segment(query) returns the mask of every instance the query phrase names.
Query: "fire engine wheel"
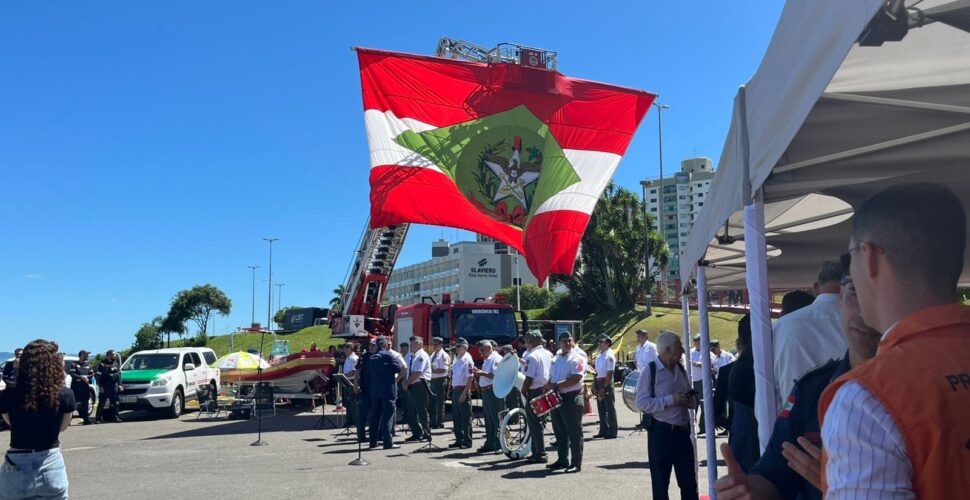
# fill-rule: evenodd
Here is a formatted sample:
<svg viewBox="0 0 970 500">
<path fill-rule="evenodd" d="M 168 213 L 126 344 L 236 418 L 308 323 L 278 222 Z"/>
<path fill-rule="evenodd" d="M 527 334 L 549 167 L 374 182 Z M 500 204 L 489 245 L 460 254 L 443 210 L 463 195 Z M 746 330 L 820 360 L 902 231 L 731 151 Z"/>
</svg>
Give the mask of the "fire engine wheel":
<svg viewBox="0 0 970 500">
<path fill-rule="evenodd" d="M 507 412 L 502 420 L 500 431 L 500 444 L 503 452 L 511 459 L 516 460 L 525 458 L 530 452 L 531 442 L 524 408 L 515 408 Z"/>
</svg>

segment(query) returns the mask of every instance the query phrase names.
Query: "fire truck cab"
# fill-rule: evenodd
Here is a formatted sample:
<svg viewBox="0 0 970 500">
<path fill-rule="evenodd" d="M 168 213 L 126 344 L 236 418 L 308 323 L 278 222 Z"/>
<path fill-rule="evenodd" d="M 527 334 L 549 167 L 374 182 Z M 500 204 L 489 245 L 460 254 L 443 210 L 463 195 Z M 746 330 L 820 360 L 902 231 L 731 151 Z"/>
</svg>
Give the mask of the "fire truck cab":
<svg viewBox="0 0 970 500">
<path fill-rule="evenodd" d="M 477 348 L 477 342 L 483 340 L 493 340 L 500 345 L 512 343 L 517 338 L 516 322 L 512 305 L 486 302 L 462 303 L 452 303 L 445 293 L 442 304 L 424 302 L 398 308 L 394 316 L 394 335 L 395 345 L 405 342 L 412 336 L 421 338 L 430 349 L 432 337 L 442 337 L 446 348 L 454 346 L 457 339 L 462 336 L 470 343 L 469 352 L 478 364 L 483 360 Z"/>
</svg>

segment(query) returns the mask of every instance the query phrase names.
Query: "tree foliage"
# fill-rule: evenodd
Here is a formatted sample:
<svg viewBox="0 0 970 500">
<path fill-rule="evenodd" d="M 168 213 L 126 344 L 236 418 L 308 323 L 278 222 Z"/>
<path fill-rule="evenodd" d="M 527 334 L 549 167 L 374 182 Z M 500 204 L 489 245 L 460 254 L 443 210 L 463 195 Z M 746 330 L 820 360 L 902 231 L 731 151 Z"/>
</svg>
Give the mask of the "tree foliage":
<svg viewBox="0 0 970 500">
<path fill-rule="evenodd" d="M 521 309 L 544 309 L 551 305 L 556 299 L 556 294 L 550 290 L 530 284 L 526 284 L 519 287 L 513 286 L 500 289 L 495 294 L 505 294 L 505 302 L 514 306 L 517 306 L 517 294 L 520 289 L 521 293 Z"/>
<path fill-rule="evenodd" d="M 130 351 L 135 352 L 143 350 L 158 349 L 163 347 L 161 326 L 165 318 L 158 316 L 149 323 L 143 323 L 136 333 L 134 342 Z"/>
<path fill-rule="evenodd" d="M 334 297 L 330 299 L 329 304 L 331 310 L 336 311 L 341 311 L 343 298 L 345 291 L 345 285 L 341 284 L 332 291 Z"/>
<path fill-rule="evenodd" d="M 181 336 L 187 333 L 186 323 L 190 321 L 196 324 L 198 328 L 198 337 L 203 340 L 207 335 L 207 326 L 212 314 L 217 313 L 225 316 L 231 313 L 231 300 L 218 288 L 209 284 L 195 286 L 190 289 L 180 291 L 172 300 L 170 309 L 162 323 L 162 330 L 169 334 L 173 332 Z"/>
<path fill-rule="evenodd" d="M 282 326 L 284 320 L 284 316 L 287 311 L 293 309 L 300 309 L 304 307 L 300 306 L 288 306 L 280 309 L 274 314 L 273 318 L 273 322 L 276 323 L 277 327 L 278 328 Z"/>
<path fill-rule="evenodd" d="M 662 236 L 656 229 L 656 220 L 651 216 L 645 215 L 639 196 L 635 193 L 611 183 L 607 187 L 592 214 L 589 224 L 581 241 L 581 249 L 572 275 L 557 278 L 569 288 L 572 301 L 586 309 L 598 311 L 614 310 L 634 306 L 638 295 L 651 287 L 656 269 L 665 264 L 668 257 L 668 250 Z M 653 267 L 647 271 L 647 255 L 653 258 Z"/>
</svg>

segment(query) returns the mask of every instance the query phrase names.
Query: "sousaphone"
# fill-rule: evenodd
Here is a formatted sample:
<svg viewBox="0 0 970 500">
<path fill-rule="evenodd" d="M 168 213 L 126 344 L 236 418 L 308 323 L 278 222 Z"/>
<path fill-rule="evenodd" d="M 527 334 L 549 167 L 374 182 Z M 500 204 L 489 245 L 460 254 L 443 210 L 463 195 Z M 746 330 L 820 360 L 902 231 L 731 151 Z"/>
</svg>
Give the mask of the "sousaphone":
<svg viewBox="0 0 970 500">
<path fill-rule="evenodd" d="M 519 390 L 522 401 L 522 406 L 501 412 L 499 416 L 501 420 L 500 433 L 500 444 L 503 452 L 510 458 L 514 460 L 525 458 L 530 453 L 531 443 L 524 407 L 526 403 L 520 392 L 526 376 L 519 371 L 519 357 L 514 353 L 509 353 L 501 360 L 494 370 L 493 389 L 495 396 L 499 398 L 505 398 L 514 388 Z"/>
</svg>

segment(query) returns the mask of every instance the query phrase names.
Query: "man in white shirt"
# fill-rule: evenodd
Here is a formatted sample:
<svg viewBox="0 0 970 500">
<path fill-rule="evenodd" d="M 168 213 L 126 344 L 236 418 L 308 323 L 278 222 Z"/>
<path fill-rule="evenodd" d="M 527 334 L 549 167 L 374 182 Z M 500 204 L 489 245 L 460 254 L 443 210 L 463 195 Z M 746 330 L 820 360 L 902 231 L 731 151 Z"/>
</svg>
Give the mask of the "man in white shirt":
<svg viewBox="0 0 970 500">
<path fill-rule="evenodd" d="M 657 358 L 657 349 L 655 344 L 649 340 L 649 335 L 647 330 L 643 329 L 638 329 L 636 332 L 636 336 L 638 345 L 636 349 L 635 361 L 636 369 L 638 370 L 642 370 L 646 368 L 650 361 L 655 361 Z"/>
<path fill-rule="evenodd" d="M 586 362 L 575 347 L 572 336 L 568 331 L 560 334 L 560 353 L 553 359 L 550 369 L 550 379 L 546 386 L 546 390 L 556 390 L 562 401 L 561 405 L 550 412 L 557 443 L 557 461 L 546 466 L 551 470 L 564 469 L 566 473 L 577 473 L 582 471 L 583 442 L 582 417 L 584 408 L 583 379 L 586 372 Z"/>
<path fill-rule="evenodd" d="M 773 350 L 776 391 L 776 402 L 779 410 L 790 393 L 796 380 L 809 371 L 833 359 L 840 359 L 848 348 L 841 326 L 841 313 L 839 305 L 840 280 L 844 273 L 841 263 L 833 261 L 827 261 L 823 263 L 814 287 L 816 297 L 812 304 L 779 318 L 773 325 Z"/>
<path fill-rule="evenodd" d="M 710 351 L 703 353 L 701 349 L 700 335 L 695 335 L 693 339 L 694 346 L 691 351 L 691 378 L 694 390 L 700 399 L 703 400 L 703 355 L 706 354 L 710 359 L 710 363 L 712 376 L 716 373 L 715 369 L 716 365 L 716 356 Z M 702 406 L 699 421 L 699 426 L 698 435 L 705 435 L 704 418 L 704 410 Z"/>
<path fill-rule="evenodd" d="M 503 357 L 496 351 L 497 344 L 492 340 L 483 340 L 478 343 L 483 360 L 482 369 L 476 370 L 475 374 L 482 394 L 483 415 L 485 422 L 485 444 L 476 450 L 480 453 L 489 453 L 496 452 L 501 450 L 499 439 L 499 414 L 505 407 L 504 400 L 494 396 L 493 383 L 495 369 Z"/>
<path fill-rule="evenodd" d="M 430 425 L 432 429 L 439 429 L 444 428 L 444 411 L 446 396 L 446 392 L 448 389 L 447 379 L 451 360 L 449 354 L 444 350 L 443 343 L 443 339 L 439 337 L 433 337 L 432 342 L 434 352 L 431 356 L 431 380 L 430 385 L 431 395 L 429 403 L 430 407 Z"/>
<path fill-rule="evenodd" d="M 593 438 L 615 439 L 617 435 L 617 416 L 615 406 L 614 381 L 614 372 L 616 364 L 616 356 L 611 347 L 613 342 L 609 337 L 604 335 L 598 339 L 599 351 L 595 364 L 596 377 L 593 391 L 597 401 L 597 411 L 599 415 L 599 432 Z"/>
<path fill-rule="evenodd" d="M 408 396 L 407 419 L 412 434 L 405 442 L 424 441 L 430 439 L 430 427 L 428 415 L 428 395 L 431 376 L 431 367 L 430 358 L 424 349 L 423 338 L 411 336 L 409 350 L 407 390 Z"/>
<path fill-rule="evenodd" d="M 389 337 L 386 349 L 401 369 L 401 370 L 396 376 L 395 381 L 399 387 L 397 399 L 395 403 L 395 409 L 391 427 L 391 432 L 392 436 L 396 436 L 397 424 L 408 406 L 407 399 L 407 395 L 405 382 L 408 377 L 407 369 L 410 359 L 410 354 L 407 349 L 408 343 L 401 343 L 400 352 L 394 349 L 393 339 Z M 402 352 L 407 352 L 407 356 L 402 355 Z"/>
<path fill-rule="evenodd" d="M 526 337 L 528 348 L 525 354 L 525 366 L 524 373 L 526 377 L 521 390 L 527 402 L 543 394 L 544 388 L 549 379 L 552 355 L 543 345 L 542 333 L 537 330 L 531 330 Z M 534 463 L 547 463 L 547 457 L 544 444 L 542 423 L 530 405 L 526 404 L 526 412 L 531 441 L 531 454 L 528 460 Z"/>
<path fill-rule="evenodd" d="M 351 387 L 342 387 L 342 396 L 347 412 L 346 427 L 355 426 L 358 418 L 358 398 L 352 387 L 355 383 L 356 377 L 356 366 L 359 358 L 355 351 L 355 344 L 348 343 L 341 346 L 341 349 L 345 355 L 345 359 L 342 369 L 344 375 L 352 385 Z"/>
<path fill-rule="evenodd" d="M 712 352 L 715 356 L 716 362 L 713 366 L 715 373 L 718 373 L 722 367 L 727 365 L 736 360 L 736 356 L 729 352 L 722 350 L 718 339 L 712 339 L 710 342 Z"/>
<path fill-rule="evenodd" d="M 469 343 L 465 338 L 459 337 L 456 341 L 455 359 L 451 369 L 452 399 L 452 414 L 455 442 L 450 444 L 448 448 L 458 448 L 467 449 L 472 447 L 471 413 L 472 409 L 469 393 L 470 389 L 470 382 L 475 369 L 473 358 L 467 351 Z"/>
</svg>

